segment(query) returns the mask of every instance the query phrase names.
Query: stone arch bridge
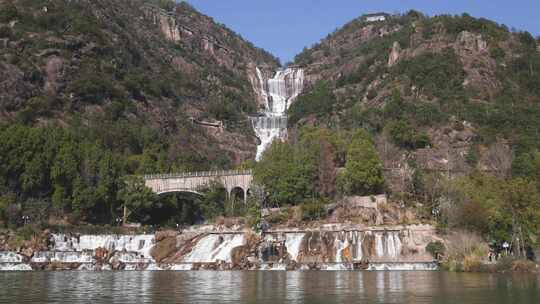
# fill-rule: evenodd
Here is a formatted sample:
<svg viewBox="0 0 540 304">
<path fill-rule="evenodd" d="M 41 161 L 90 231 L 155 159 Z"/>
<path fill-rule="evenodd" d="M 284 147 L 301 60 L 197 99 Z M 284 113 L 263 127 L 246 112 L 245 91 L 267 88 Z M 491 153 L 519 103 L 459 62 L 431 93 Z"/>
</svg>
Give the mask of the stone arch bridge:
<svg viewBox="0 0 540 304">
<path fill-rule="evenodd" d="M 231 197 L 233 190 L 237 188 L 242 189 L 244 196 L 244 202 L 247 198 L 247 194 L 253 179 L 251 170 L 233 170 L 231 171 L 219 171 L 197 172 L 192 172 L 173 174 L 167 174 L 145 175 L 144 178 L 146 186 L 152 189 L 155 193 L 160 194 L 179 192 L 187 192 L 199 194 L 201 189 L 209 185 L 213 182 L 219 183 L 226 189 L 228 197 Z"/>
</svg>

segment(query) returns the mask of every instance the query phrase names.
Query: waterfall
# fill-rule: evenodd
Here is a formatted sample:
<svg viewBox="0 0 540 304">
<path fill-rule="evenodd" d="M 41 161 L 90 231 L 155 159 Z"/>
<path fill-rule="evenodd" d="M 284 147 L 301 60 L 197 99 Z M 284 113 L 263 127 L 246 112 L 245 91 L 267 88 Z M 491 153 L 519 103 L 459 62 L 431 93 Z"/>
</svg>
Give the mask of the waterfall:
<svg viewBox="0 0 540 304">
<path fill-rule="evenodd" d="M 135 252 L 116 252 L 112 259 L 115 259 L 123 263 L 128 263 L 135 264 L 142 263 L 144 264 L 151 263 L 154 261 L 150 258 L 145 258 L 144 255 L 141 255 Z"/>
<path fill-rule="evenodd" d="M 184 262 L 193 263 L 213 263 L 219 261 L 223 261 L 228 263 L 232 262 L 232 258 L 231 253 L 234 248 L 244 245 L 244 234 L 225 234 L 221 235 L 215 234 L 209 234 L 198 241 L 190 253 L 184 258 Z"/>
<path fill-rule="evenodd" d="M 0 251 L 0 271 L 29 271 L 33 269 L 27 264 L 22 264 L 24 259 L 23 256 L 14 252 Z"/>
<path fill-rule="evenodd" d="M 4 251 L 0 251 L 0 263 L 19 263 L 23 262 L 23 256 L 14 252 Z"/>
<path fill-rule="evenodd" d="M 70 251 L 74 252 L 93 251 L 99 248 L 103 248 L 110 252 L 115 251 L 120 251 L 133 252 L 143 256 L 146 258 L 151 258 L 150 251 L 154 244 L 154 235 L 82 235 L 79 237 L 74 237 L 61 234 L 53 234 L 51 238 L 54 244 L 52 251 Z"/>
<path fill-rule="evenodd" d="M 383 239 L 382 241 L 383 235 L 380 233 L 375 233 L 375 252 L 377 257 L 382 257 L 384 256 L 384 252 Z"/>
<path fill-rule="evenodd" d="M 43 251 L 39 252 L 35 252 L 30 262 L 39 263 L 61 262 L 64 263 L 91 263 L 95 262 L 92 251 L 78 252 L 56 251 Z"/>
<path fill-rule="evenodd" d="M 304 237 L 305 233 L 287 233 L 285 237 L 285 245 L 287 249 L 287 254 L 288 252 L 292 260 L 299 262 L 298 257 L 300 252 L 302 241 Z"/>
<path fill-rule="evenodd" d="M 301 94 L 304 84 L 304 71 L 299 68 L 288 68 L 284 70 L 277 71 L 273 78 L 265 80 L 261 71 L 258 67 L 256 70 L 258 79 L 260 84 L 259 93 L 265 101 L 265 106 L 264 117 L 252 117 L 251 121 L 256 134 L 261 142 L 257 149 L 256 160 L 260 160 L 260 158 L 265 149 L 271 144 L 274 139 L 278 138 L 282 139 L 286 137 L 287 133 L 287 129 L 286 112 L 293 101 Z"/>
<path fill-rule="evenodd" d="M 362 261 L 363 255 L 363 247 L 364 235 L 363 233 L 359 233 L 359 237 L 358 234 L 357 236 L 358 232 L 355 232 L 356 242 L 356 256 L 355 260 L 358 261 Z"/>
<path fill-rule="evenodd" d="M 394 232 L 387 234 L 387 244 L 388 256 L 392 258 L 396 259 L 400 256 L 401 252 L 401 241 L 399 237 L 399 233 L 397 232 Z"/>
<path fill-rule="evenodd" d="M 352 270 L 359 269 L 378 270 L 430 270 L 437 269 L 437 263 L 423 252 L 416 254 L 402 254 L 402 248 L 411 244 L 410 238 L 400 238 L 404 233 L 400 226 L 394 229 L 378 230 L 369 229 L 343 230 L 319 230 L 267 231 L 258 242 L 248 242 L 243 232 L 205 231 L 187 238 L 168 260 L 163 260 L 158 264 L 149 254 L 155 242 L 153 235 L 85 235 L 75 236 L 59 234 L 51 235 L 51 244 L 47 251 L 35 251 L 32 256 L 24 256 L 16 252 L 0 251 L 0 271 L 56 269 L 107 270 L 223 270 L 237 269 L 286 270 Z M 238 248 L 248 244 L 245 248 Z"/>
<path fill-rule="evenodd" d="M 396 257 L 396 249 L 394 239 L 394 234 L 387 234 L 386 237 L 386 241 L 387 255 L 390 257 Z"/>
<path fill-rule="evenodd" d="M 347 261 L 343 261 L 343 250 L 344 250 L 349 247 L 349 242 L 348 238 L 345 238 L 345 241 L 343 241 L 338 238 L 337 237 L 335 242 L 337 243 L 336 250 L 335 262 L 338 263 L 346 262 Z"/>
</svg>

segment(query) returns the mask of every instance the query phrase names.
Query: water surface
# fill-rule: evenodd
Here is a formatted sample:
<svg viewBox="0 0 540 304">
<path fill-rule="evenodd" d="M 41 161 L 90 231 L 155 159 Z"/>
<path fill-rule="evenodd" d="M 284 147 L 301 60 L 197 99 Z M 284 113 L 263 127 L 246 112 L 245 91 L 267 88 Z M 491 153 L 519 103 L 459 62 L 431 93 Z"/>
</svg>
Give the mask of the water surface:
<svg viewBox="0 0 540 304">
<path fill-rule="evenodd" d="M 469 274 L 441 272 L 391 272 L 363 272 L 359 271 L 343 272 L 306 271 L 302 272 L 247 271 L 229 272 L 169 272 L 165 271 L 123 272 L 74 272 L 0 272 L 0 303 L 309 303 L 313 304 L 342 303 L 488 303 L 492 304 L 505 303 L 540 303 L 540 276 L 530 275 Z"/>
</svg>

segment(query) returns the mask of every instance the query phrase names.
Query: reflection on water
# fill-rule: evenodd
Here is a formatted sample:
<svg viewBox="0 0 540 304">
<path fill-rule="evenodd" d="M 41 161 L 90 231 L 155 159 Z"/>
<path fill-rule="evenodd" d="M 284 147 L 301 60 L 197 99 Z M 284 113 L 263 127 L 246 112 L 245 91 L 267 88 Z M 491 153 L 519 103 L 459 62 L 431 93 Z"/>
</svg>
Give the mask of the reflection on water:
<svg viewBox="0 0 540 304">
<path fill-rule="evenodd" d="M 266 272 L 167 272 L 163 271 L 131 272 L 84 272 L 12 272 L 0 273 L 0 303 L 262 303 L 462 303 L 540 303 L 540 276 L 527 275 L 462 274 L 442 272 Z"/>
</svg>

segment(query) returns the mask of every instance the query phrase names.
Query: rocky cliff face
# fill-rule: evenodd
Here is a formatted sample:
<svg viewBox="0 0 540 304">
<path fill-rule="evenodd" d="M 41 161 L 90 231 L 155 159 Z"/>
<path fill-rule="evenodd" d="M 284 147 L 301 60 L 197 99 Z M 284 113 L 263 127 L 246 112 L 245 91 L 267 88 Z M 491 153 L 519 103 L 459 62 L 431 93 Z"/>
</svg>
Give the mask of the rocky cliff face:
<svg viewBox="0 0 540 304">
<path fill-rule="evenodd" d="M 154 129 L 166 134 L 173 141 L 184 141 L 183 147 L 206 157 L 213 158 L 216 150 L 234 163 L 254 157 L 256 141 L 249 129 L 245 114 L 257 111 L 256 97 L 248 77 L 255 72 L 254 66 L 261 65 L 275 68 L 278 64 L 275 58 L 244 40 L 232 31 L 201 14 L 184 2 L 171 11 L 166 11 L 154 5 L 155 1 L 112 1 L 108 0 L 88 1 L 35 1 L 11 0 L 0 2 L 3 13 L 0 23 L 1 34 L 0 53 L 0 119 L 5 122 L 19 121 L 35 125 L 54 123 L 68 124 L 71 117 L 82 115 L 84 120 L 91 116 L 106 114 L 114 108 L 114 118 L 136 123 L 144 121 Z M 194 120 L 221 120 L 225 128 L 219 132 L 210 127 L 190 124 Z M 190 143 L 188 138 L 179 139 L 180 133 L 197 134 L 198 140 Z"/>
<path fill-rule="evenodd" d="M 337 100 L 330 113 L 317 113 L 321 121 L 347 128 L 364 127 L 376 134 L 377 147 L 387 169 L 388 184 L 398 190 L 403 190 L 417 168 L 432 172 L 446 172 L 450 174 L 460 174 L 476 169 L 493 172 L 502 175 L 508 174 L 514 154 L 512 146 L 525 145 L 521 140 L 526 137 L 538 144 L 533 133 L 518 134 L 498 123 L 509 119 L 511 109 L 522 108 L 521 118 L 515 120 L 515 125 L 525 121 L 537 128 L 533 118 L 526 118 L 529 112 L 539 113 L 538 92 L 519 75 L 518 64 L 533 64 L 538 56 L 529 47 L 535 40 L 527 33 L 512 33 L 506 28 L 484 19 L 475 19 L 468 16 L 439 16 L 428 19 L 415 11 L 404 15 L 390 17 L 384 22 L 367 22 L 360 18 L 352 21 L 311 48 L 298 55 L 295 62 L 304 68 L 307 87 L 312 87 L 321 81 L 329 83 Z M 392 123 L 396 121 L 405 121 L 412 133 L 424 134 L 430 143 L 413 148 L 392 141 Z M 313 117 L 305 117 L 304 123 L 313 122 Z"/>
</svg>

